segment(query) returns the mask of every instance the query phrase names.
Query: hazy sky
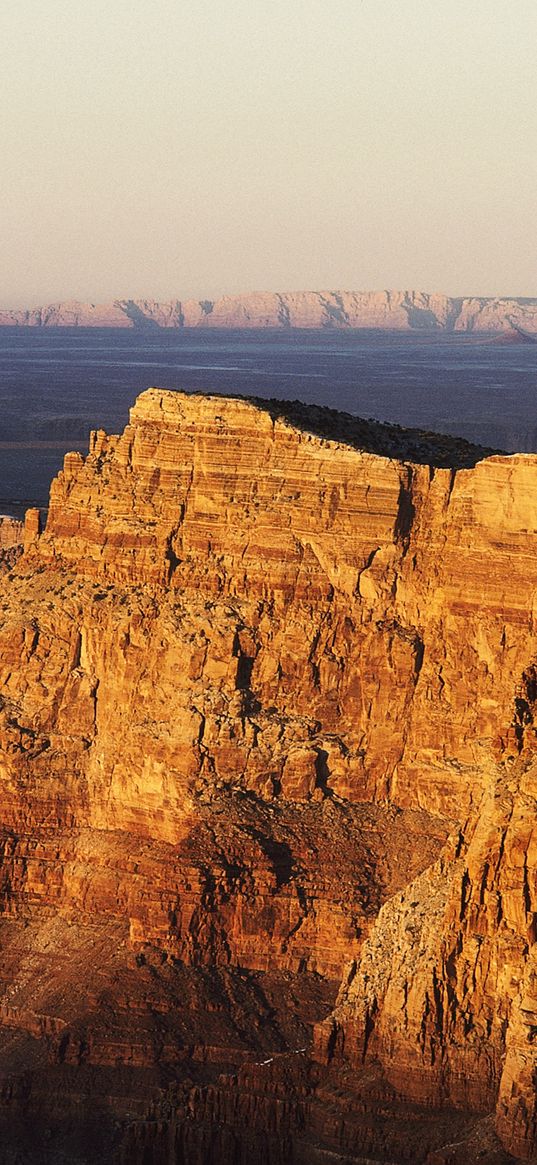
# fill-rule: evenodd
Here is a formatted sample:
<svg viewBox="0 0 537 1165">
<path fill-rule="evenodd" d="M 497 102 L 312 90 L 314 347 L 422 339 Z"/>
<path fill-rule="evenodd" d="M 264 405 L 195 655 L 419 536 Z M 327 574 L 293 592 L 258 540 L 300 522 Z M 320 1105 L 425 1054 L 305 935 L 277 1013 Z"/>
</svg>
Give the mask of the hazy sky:
<svg viewBox="0 0 537 1165">
<path fill-rule="evenodd" d="M 116 297 L 200 297 L 251 290 L 410 287 L 459 293 L 537 295 L 537 0 L 0 0 L 1 73 L 0 306 L 15 306 L 71 297 L 101 301 Z"/>
</svg>

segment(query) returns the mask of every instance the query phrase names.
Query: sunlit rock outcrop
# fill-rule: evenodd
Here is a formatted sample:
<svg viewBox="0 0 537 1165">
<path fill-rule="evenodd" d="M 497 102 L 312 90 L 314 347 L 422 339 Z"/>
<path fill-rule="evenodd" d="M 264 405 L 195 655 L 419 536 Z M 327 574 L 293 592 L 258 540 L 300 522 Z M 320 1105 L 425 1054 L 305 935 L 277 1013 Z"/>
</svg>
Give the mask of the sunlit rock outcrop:
<svg viewBox="0 0 537 1165">
<path fill-rule="evenodd" d="M 28 1110 L 66 1139 L 74 1093 L 96 1146 L 115 1141 L 118 1161 L 263 1162 L 342 1160 L 453 1162 L 533 1160 L 537 1151 L 535 1096 L 536 734 L 537 457 L 491 455 L 460 442 L 286 403 L 193 396 L 153 389 L 139 396 L 123 435 L 92 434 L 88 457 L 70 453 L 52 487 L 46 527 L 29 512 L 23 557 L 4 580 L 0 604 L 0 777 L 2 793 L 0 1056 L 6 1136 Z M 92 1094 L 101 1087 L 119 1131 L 96 1119 Z"/>
</svg>

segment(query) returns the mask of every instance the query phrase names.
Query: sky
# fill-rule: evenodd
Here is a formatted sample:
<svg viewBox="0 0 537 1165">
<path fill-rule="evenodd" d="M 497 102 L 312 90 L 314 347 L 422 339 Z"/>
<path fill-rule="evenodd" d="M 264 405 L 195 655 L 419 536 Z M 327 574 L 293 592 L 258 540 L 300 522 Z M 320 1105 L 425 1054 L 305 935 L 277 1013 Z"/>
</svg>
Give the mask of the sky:
<svg viewBox="0 0 537 1165">
<path fill-rule="evenodd" d="M 411 288 L 461 295 L 537 295 L 537 3 L 533 0 L 13 0 L 1 0 L 0 35 L 2 46 L 0 144 L 0 307 L 18 307 L 71 298 L 101 302 L 116 298 L 207 298 L 257 290 L 293 290 Z"/>
</svg>

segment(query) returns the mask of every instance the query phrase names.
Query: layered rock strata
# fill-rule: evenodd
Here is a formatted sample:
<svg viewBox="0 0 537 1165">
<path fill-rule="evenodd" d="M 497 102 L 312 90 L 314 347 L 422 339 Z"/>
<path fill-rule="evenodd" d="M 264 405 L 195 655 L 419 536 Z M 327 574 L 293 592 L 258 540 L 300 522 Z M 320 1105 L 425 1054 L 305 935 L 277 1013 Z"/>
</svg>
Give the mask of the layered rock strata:
<svg viewBox="0 0 537 1165">
<path fill-rule="evenodd" d="M 3 583 L 0 605 L 0 719 L 2 803 L 0 1061 L 6 1145 L 26 1113 L 45 1120 L 69 1160 L 97 1160 L 105 1144 L 122 1162 L 355 1161 L 503 1162 L 537 1155 L 535 1034 L 537 1030 L 536 735 L 537 458 L 489 455 L 464 444 L 292 405 L 150 391 L 138 398 L 122 436 L 93 433 L 87 458 L 71 453 L 52 487 L 46 528 L 29 512 L 24 555 Z M 85 1157 L 71 1125 L 75 1094 L 93 1150 Z"/>
<path fill-rule="evenodd" d="M 266 293 L 225 296 L 215 300 L 175 300 L 161 302 L 150 299 L 134 300 L 116 300 L 111 303 L 100 304 L 66 301 L 29 309 L 0 311 L 0 326 L 152 328 L 361 328 L 404 331 L 503 332 L 520 335 L 515 329 L 537 333 L 537 298 L 495 297 L 455 297 L 412 290 L 386 290 L 382 291 L 345 291 Z"/>
</svg>

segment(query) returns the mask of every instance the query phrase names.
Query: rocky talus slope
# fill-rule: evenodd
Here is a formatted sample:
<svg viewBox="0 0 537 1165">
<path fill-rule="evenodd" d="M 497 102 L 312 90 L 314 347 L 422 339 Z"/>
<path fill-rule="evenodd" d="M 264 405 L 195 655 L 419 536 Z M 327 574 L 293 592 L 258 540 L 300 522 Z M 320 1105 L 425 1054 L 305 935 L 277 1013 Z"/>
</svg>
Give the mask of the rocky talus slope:
<svg viewBox="0 0 537 1165">
<path fill-rule="evenodd" d="M 6 1165 L 109 1161 L 121 1165 L 367 1165 L 473 1165 L 537 1160 L 537 643 L 537 457 L 489 455 L 466 444 L 295 405 L 179 394 L 152 388 L 139 397 L 121 436 L 92 433 L 88 457 L 70 453 L 52 487 L 47 520 L 29 510 L 22 558 L 8 562 L 0 583 L 0 1132 Z"/>
<path fill-rule="evenodd" d="M 104 327 L 145 329 L 160 328 L 333 328 L 337 329 L 360 328 L 403 331 L 508 333 L 511 338 L 520 338 L 517 328 L 537 334 L 537 298 L 497 297 L 452 297 L 413 290 L 333 291 L 265 292 L 223 296 L 215 300 L 178 299 L 165 302 L 148 299 L 120 299 L 104 304 L 64 301 L 30 309 L 0 310 L 0 326 L 63 327 Z"/>
</svg>

